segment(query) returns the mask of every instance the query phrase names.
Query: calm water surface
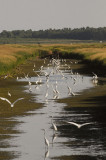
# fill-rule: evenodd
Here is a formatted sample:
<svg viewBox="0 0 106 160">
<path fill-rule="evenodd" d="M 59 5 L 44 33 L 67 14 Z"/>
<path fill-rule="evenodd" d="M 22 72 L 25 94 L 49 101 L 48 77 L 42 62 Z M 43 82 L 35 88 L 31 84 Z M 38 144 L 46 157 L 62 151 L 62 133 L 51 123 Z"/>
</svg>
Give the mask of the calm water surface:
<svg viewBox="0 0 106 160">
<path fill-rule="evenodd" d="M 1 151 L 13 151 L 20 156 L 14 160 L 33 160 L 56 159 L 54 158 L 60 159 L 64 159 L 82 160 L 89 160 L 96 159 L 101 160 L 106 158 L 106 123 L 103 121 L 98 121 L 98 119 L 102 117 L 102 115 L 105 111 L 105 109 L 98 108 L 81 108 L 83 107 L 77 108 L 71 107 L 70 109 L 66 110 L 63 108 L 67 105 L 64 103 L 58 103 L 57 100 L 62 98 L 73 97 L 69 93 L 68 87 L 70 87 L 75 94 L 75 96 L 82 94 L 82 91 L 86 89 L 89 91 L 90 88 L 96 87 L 97 84 L 92 82 L 92 77 L 85 75 L 81 75 L 76 72 L 69 70 L 69 64 L 63 63 L 60 66 L 61 73 L 54 70 L 53 73 L 53 68 L 50 61 L 50 63 L 47 67 L 43 67 L 41 77 L 37 76 L 28 78 L 29 79 L 22 78 L 17 81 L 21 82 L 26 81 L 34 82 L 40 79 L 41 83 L 37 85 L 33 83 L 31 86 L 30 92 L 29 90 L 29 85 L 24 86 L 24 93 L 29 92 L 31 93 L 36 106 L 36 103 L 42 103 L 45 107 L 32 111 L 28 111 L 33 114 L 29 116 L 19 117 L 12 118 L 20 122 L 25 122 L 16 126 L 15 129 L 21 131 L 21 134 L 16 135 L 8 141 L 11 147 L 7 148 L 1 148 Z M 93 124 L 85 126 L 79 129 L 76 126 L 70 125 L 65 121 L 71 121 L 79 123 L 93 122 Z M 48 151 L 45 147 L 44 138 L 44 134 L 42 129 L 46 129 L 46 136 L 50 143 Z M 55 134 L 53 130 L 51 122 L 51 116 L 53 116 L 53 122 L 57 125 L 58 130 Z M 45 72 L 50 74 L 48 82 L 47 83 L 46 78 L 44 75 Z M 58 92 L 58 96 L 54 96 L 53 90 L 57 87 Z"/>
</svg>

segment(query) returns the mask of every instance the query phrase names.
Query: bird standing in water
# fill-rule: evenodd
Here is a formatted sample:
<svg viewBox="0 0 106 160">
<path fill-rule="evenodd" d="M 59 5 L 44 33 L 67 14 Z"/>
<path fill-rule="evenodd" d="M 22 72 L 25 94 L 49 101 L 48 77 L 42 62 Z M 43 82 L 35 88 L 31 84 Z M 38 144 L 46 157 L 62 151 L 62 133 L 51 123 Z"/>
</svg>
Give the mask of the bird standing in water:
<svg viewBox="0 0 106 160">
<path fill-rule="evenodd" d="M 41 129 L 44 131 L 44 136 L 45 144 L 47 147 L 47 151 L 49 147 L 49 142 L 45 135 L 46 133 L 45 129 Z"/>
<path fill-rule="evenodd" d="M 55 132 L 57 131 L 57 126 L 53 123 L 53 119 L 51 119 L 52 125 Z M 52 116 L 52 118 L 53 118 L 53 117 Z"/>
</svg>

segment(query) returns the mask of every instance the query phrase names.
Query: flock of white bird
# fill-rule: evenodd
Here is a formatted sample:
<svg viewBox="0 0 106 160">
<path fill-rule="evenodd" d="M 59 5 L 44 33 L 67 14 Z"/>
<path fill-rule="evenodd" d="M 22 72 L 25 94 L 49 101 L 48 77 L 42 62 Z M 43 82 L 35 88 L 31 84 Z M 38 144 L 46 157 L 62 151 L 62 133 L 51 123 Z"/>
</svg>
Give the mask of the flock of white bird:
<svg viewBox="0 0 106 160">
<path fill-rule="evenodd" d="M 51 74 L 52 76 L 56 73 L 58 73 L 60 76 L 60 78 L 65 80 L 66 82 L 67 89 L 68 91 L 68 95 L 73 96 L 79 95 L 75 93 L 74 93 L 72 89 L 68 84 L 67 82 L 67 78 L 64 74 L 60 68 L 60 62 L 65 62 L 65 66 L 70 70 L 70 77 L 71 79 L 69 80 L 73 81 L 73 85 L 74 84 L 77 82 L 77 78 L 81 77 L 82 81 L 84 77 L 79 75 L 81 74 L 77 73 L 74 74 L 72 69 L 70 69 L 70 65 L 68 65 L 66 64 L 66 60 L 61 60 L 61 61 L 58 59 L 52 59 L 48 65 L 48 69 L 49 68 L 51 64 L 52 66 L 52 70 L 50 72 L 44 71 L 44 66 L 41 66 L 39 70 L 39 74 L 37 74 L 37 80 L 35 82 L 35 89 L 39 88 L 40 84 L 42 84 L 42 78 L 40 77 L 44 76 L 45 78 L 46 89 L 45 100 L 47 103 L 49 94 L 48 92 L 49 86 L 52 89 L 53 93 L 53 99 L 58 99 L 59 97 L 58 83 L 60 83 L 56 80 L 55 79 L 55 83 L 50 86 L 49 82 L 50 80 Z M 14 102 L 13 103 L 8 100 L 7 98 L 1 97 L 0 98 L 0 99 L 9 103 L 11 107 L 15 107 L 13 106 L 19 101 L 25 99 L 23 98 L 19 98 Z M 78 124 L 74 122 L 69 122 L 67 121 L 65 122 L 71 125 L 72 125 L 76 126 L 79 129 L 84 126 L 87 125 L 93 124 L 91 123 L 93 122 L 88 123 Z M 25 78 L 28 82 L 29 90 L 29 92 L 32 92 L 32 83 L 30 79 L 29 74 L 24 74 Z M 43 129 L 44 133 L 44 136 L 45 144 L 47 148 L 48 151 L 49 146 L 49 142 L 47 138 L 46 137 L 46 133 L 45 129 Z M 93 83 L 97 84 L 98 82 L 98 77 L 94 72 L 93 74 L 93 78 L 92 76 Z M 52 119 L 52 125 L 55 133 L 58 129 L 57 128 L 56 123 L 55 125 Z M 36 72 L 35 69 L 36 65 L 34 64 L 32 71 L 35 72 Z M 71 62 L 70 60 L 70 64 L 71 63 L 77 64 L 77 62 Z M 12 93 L 8 92 L 8 96 L 11 96 L 11 94 Z M 20 77 L 17 77 L 17 81 L 19 78 Z M 44 63 L 45 65 L 45 61 L 44 59 Z M 74 76 L 75 75 L 77 76 Z"/>
</svg>

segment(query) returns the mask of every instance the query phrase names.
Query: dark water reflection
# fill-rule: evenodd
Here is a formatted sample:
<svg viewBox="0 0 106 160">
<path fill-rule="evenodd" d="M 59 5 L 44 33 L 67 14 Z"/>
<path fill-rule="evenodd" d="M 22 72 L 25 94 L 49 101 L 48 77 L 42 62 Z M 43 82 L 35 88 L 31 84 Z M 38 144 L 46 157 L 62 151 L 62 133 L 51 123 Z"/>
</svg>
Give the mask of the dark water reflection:
<svg viewBox="0 0 106 160">
<path fill-rule="evenodd" d="M 106 157 L 106 117 L 105 115 L 106 111 L 105 107 L 89 107 L 84 103 L 85 107 L 79 106 L 81 107 L 74 107 L 67 102 L 67 98 L 70 102 L 74 98 L 73 104 L 76 100 L 80 103 L 77 98 L 80 95 L 85 96 L 82 91 L 87 91 L 95 89 L 99 86 L 103 85 L 105 88 L 105 82 L 104 78 L 100 77 L 100 81 L 95 85 L 92 81 L 92 76 L 86 73 L 82 74 L 82 66 L 81 69 L 81 74 L 79 69 L 80 65 L 78 64 L 71 66 L 73 69 L 73 76 L 71 73 L 72 71 L 69 69 L 70 61 L 62 62 L 60 68 L 65 77 L 63 77 L 59 72 L 52 73 L 49 80 L 47 84 L 44 74 L 40 75 L 41 82 L 37 86 L 35 83 L 39 78 L 36 74 L 39 74 L 39 68 L 38 68 L 35 76 L 30 76 L 28 79 L 23 77 L 18 79 L 17 84 L 23 85 L 24 89 L 23 94 L 30 94 L 32 99 L 28 102 L 34 101 L 36 106 L 39 103 L 43 104 L 44 107 L 36 110 L 31 110 L 29 107 L 29 111 L 25 114 L 15 117 L 9 118 L 10 121 L 18 121 L 12 129 L 16 131 L 13 135 L 9 132 L 10 138 L 3 139 L 1 143 L 9 145 L 4 148 L 2 144 L 0 153 L 14 153 L 13 155 L 17 154 L 18 157 L 13 156 L 9 155 L 7 159 L 22 160 L 40 160 L 44 159 L 72 160 L 104 160 Z M 72 121 L 77 123 L 81 123 L 92 122 L 92 124 L 83 127 L 79 129 L 75 126 L 66 123 L 66 121 Z M 44 137 L 42 130 L 43 128 L 46 129 L 46 136 L 50 143 L 49 150 L 45 150 Z M 104 102 L 105 98 L 102 96 L 98 97 L 94 97 L 90 100 L 90 104 Z M 42 71 L 43 73 L 45 72 L 50 73 L 53 69 L 51 64 L 48 60 Z M 51 116 L 53 116 L 53 121 L 56 125 L 58 129 L 56 133 L 53 131 L 51 123 Z M 54 97 L 53 92 L 53 87 L 54 89 L 57 82 L 57 88 L 59 92 L 59 97 Z M 67 85 L 71 87 L 76 96 L 74 97 L 68 93 Z M 29 89 L 28 81 L 32 82 L 31 88 L 31 92 Z M 2 158 L 2 159 L 6 159 L 4 155 Z M 100 93 L 104 92 L 103 88 Z M 99 100 L 103 97 L 103 101 Z M 62 103 L 58 100 L 62 99 Z"/>
<path fill-rule="evenodd" d="M 92 156 L 82 155 L 74 155 L 70 156 L 64 156 L 56 158 L 52 158 L 54 159 L 63 160 L 105 160 L 102 156 L 98 156 L 98 158 Z"/>
<path fill-rule="evenodd" d="M 106 118 L 104 115 L 104 114 L 106 110 L 105 108 L 73 108 L 69 112 L 67 116 L 61 117 L 60 121 L 71 121 L 79 123 L 88 122 L 93 122 L 95 123 L 87 126 L 85 126 L 79 129 L 75 126 L 68 124 L 61 125 L 59 129 L 60 129 L 60 133 L 59 136 L 68 138 L 68 142 L 64 144 L 72 149 L 73 152 L 74 150 L 76 154 L 82 154 L 80 153 L 91 156 L 98 158 L 101 157 L 106 157 L 106 136 L 105 137 L 106 129 Z M 77 159 L 79 159 L 78 156 Z M 102 122 L 101 120 L 102 117 Z M 89 156 L 88 158 L 90 158 Z"/>
</svg>

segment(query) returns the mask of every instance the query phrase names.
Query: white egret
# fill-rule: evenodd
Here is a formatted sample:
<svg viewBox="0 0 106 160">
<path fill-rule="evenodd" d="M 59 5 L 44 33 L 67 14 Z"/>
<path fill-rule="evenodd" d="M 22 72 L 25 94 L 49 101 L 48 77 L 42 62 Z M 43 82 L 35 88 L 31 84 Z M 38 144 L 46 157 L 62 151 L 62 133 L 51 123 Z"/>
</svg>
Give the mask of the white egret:
<svg viewBox="0 0 106 160">
<path fill-rule="evenodd" d="M 94 76 L 93 75 L 93 79 L 98 79 L 98 76 L 94 73 L 92 72 Z"/>
<path fill-rule="evenodd" d="M 34 69 L 36 66 L 34 62 L 34 64 Z"/>
<path fill-rule="evenodd" d="M 77 80 L 74 76 L 73 79 L 75 83 Z"/>
<path fill-rule="evenodd" d="M 57 90 L 57 86 L 56 84 L 55 89 L 56 94 L 59 94 L 59 91 Z"/>
<path fill-rule="evenodd" d="M 97 85 L 98 81 L 97 79 L 93 79 L 93 81 L 92 81 L 94 85 Z"/>
<path fill-rule="evenodd" d="M 20 100 L 24 99 L 25 98 L 20 98 L 15 101 L 12 103 L 6 98 L 0 97 L 1 100 L 7 101 L 10 105 L 12 107 L 14 107 L 15 103 L 19 101 Z"/>
<path fill-rule="evenodd" d="M 53 144 L 57 137 L 57 134 L 55 132 L 52 137 L 52 147 L 53 145 Z"/>
<path fill-rule="evenodd" d="M 11 94 L 8 90 L 8 96 L 12 97 L 11 96 Z"/>
<path fill-rule="evenodd" d="M 71 89 L 72 91 L 71 86 L 70 88 L 67 84 L 68 92 L 69 96 L 71 93 Z"/>
<path fill-rule="evenodd" d="M 47 82 L 46 85 L 47 91 L 49 87 L 49 84 Z"/>
<path fill-rule="evenodd" d="M 73 122 L 65 122 L 76 126 L 78 127 L 76 128 L 81 128 L 83 126 L 87 125 L 92 124 L 92 122 L 80 124 Z"/>
<path fill-rule="evenodd" d="M 70 72 L 71 74 L 72 76 L 73 74 L 72 68 Z"/>
<path fill-rule="evenodd" d="M 44 131 L 44 135 L 45 145 L 46 145 L 48 150 L 49 147 L 49 142 L 45 135 L 46 134 L 45 131 L 46 133 L 45 129 L 41 129 Z"/>
<path fill-rule="evenodd" d="M 36 86 L 39 82 L 38 79 L 37 81 L 35 81 Z"/>
<path fill-rule="evenodd" d="M 30 87 L 32 85 L 33 84 L 29 81 L 28 83 Z"/>
<path fill-rule="evenodd" d="M 45 153 L 45 155 L 44 160 L 49 157 L 49 151 L 48 149 Z"/>
<path fill-rule="evenodd" d="M 59 95 L 55 95 L 54 94 L 53 99 L 58 99 L 59 97 Z"/>
<path fill-rule="evenodd" d="M 5 79 L 9 76 L 7 75 L 5 75 L 4 78 Z"/>
<path fill-rule="evenodd" d="M 56 91 L 53 87 L 53 85 L 52 85 L 53 93 L 56 94 Z"/>
<path fill-rule="evenodd" d="M 27 74 L 24 73 L 25 79 L 29 80 L 28 79 L 29 73 Z"/>
<path fill-rule="evenodd" d="M 32 89 L 30 85 L 29 90 L 29 92 L 32 92 Z"/>
<path fill-rule="evenodd" d="M 73 96 L 77 95 L 73 92 L 71 92 L 71 95 Z"/>
<path fill-rule="evenodd" d="M 57 126 L 53 123 L 53 119 L 51 119 L 52 125 L 55 132 L 57 131 Z M 52 116 L 52 118 L 53 118 L 53 117 Z"/>
<path fill-rule="evenodd" d="M 40 67 L 40 68 L 42 72 L 43 66 Z"/>
<path fill-rule="evenodd" d="M 45 96 L 46 99 L 48 96 L 48 91 L 47 89 Z"/>
</svg>

